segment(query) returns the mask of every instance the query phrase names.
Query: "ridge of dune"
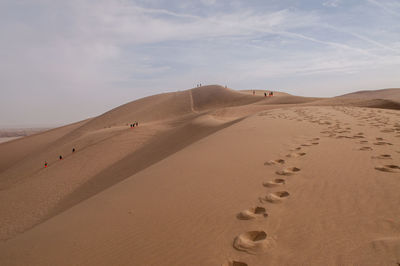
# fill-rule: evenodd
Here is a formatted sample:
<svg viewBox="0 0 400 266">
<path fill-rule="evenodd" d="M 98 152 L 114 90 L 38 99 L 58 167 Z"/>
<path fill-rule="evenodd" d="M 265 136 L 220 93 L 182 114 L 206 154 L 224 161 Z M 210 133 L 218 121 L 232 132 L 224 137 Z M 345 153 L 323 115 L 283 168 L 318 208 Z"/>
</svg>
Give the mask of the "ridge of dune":
<svg viewBox="0 0 400 266">
<path fill-rule="evenodd" d="M 235 106 L 246 105 L 261 101 L 260 98 L 245 94 L 217 85 L 210 85 L 208 86 L 204 86 L 197 88 L 191 90 L 193 98 L 194 109 L 204 111 L 204 110 Z"/>
<path fill-rule="evenodd" d="M 380 90 L 366 91 L 361 91 L 347 94 L 331 98 L 321 99 L 314 102 L 313 104 L 318 105 L 344 106 L 366 107 L 371 108 L 391 109 L 398 110 L 400 109 L 400 89 L 384 89 Z"/>
<path fill-rule="evenodd" d="M 358 91 L 338 96 L 335 98 L 358 98 L 379 99 L 383 99 L 394 100 L 392 99 L 400 100 L 400 88 L 390 88 L 388 89 L 370 90 L 366 90 Z"/>
<path fill-rule="evenodd" d="M 181 116 L 187 115 L 197 110 L 202 111 L 223 107 L 250 104 L 259 101 L 259 99 L 245 95 L 230 89 L 217 85 L 209 85 L 182 91 L 159 94 L 139 99 L 117 107 L 93 119 L 81 127 L 79 131 L 83 132 L 108 127 L 126 125 L 134 121 L 139 121 L 142 123 L 173 120 Z"/>
</svg>

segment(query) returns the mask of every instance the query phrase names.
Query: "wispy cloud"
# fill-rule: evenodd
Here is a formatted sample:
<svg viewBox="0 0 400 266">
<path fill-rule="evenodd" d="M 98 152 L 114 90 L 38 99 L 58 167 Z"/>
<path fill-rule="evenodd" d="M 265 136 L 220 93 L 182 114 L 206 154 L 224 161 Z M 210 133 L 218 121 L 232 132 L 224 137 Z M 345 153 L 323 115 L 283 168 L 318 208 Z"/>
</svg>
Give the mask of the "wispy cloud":
<svg viewBox="0 0 400 266">
<path fill-rule="evenodd" d="M 328 0 L 330 1 L 326 1 L 322 4 L 325 6 L 330 7 L 337 7 L 339 5 L 340 1 L 341 0 Z"/>
<path fill-rule="evenodd" d="M 400 3 L 397 1 L 382 1 L 370 0 L 366 0 L 370 3 L 380 8 L 386 12 L 387 13 L 394 16 L 400 16 L 400 12 L 399 14 L 400 8 Z"/>
<path fill-rule="evenodd" d="M 369 6 L 362 0 L 349 2 L 334 0 L 305 5 L 297 5 L 292 1 L 257 1 L 251 2 L 218 0 L 186 1 L 171 1 L 155 0 L 149 1 L 103 0 L 97 1 L 87 0 L 57 1 L 43 0 L 34 2 L 5 0 L 0 3 L 0 33 L 2 37 L 0 44 L 0 82 L 2 94 L 0 114 L 13 107 L 8 103 L 21 99 L 20 95 L 37 99 L 47 104 L 54 102 L 53 107 L 57 108 L 66 102 L 77 102 L 76 95 L 83 101 L 91 102 L 87 108 L 92 108 L 94 114 L 134 98 L 156 93 L 160 91 L 188 88 L 197 82 L 228 83 L 233 87 L 242 87 L 247 83 L 255 86 L 277 80 L 295 89 L 303 77 L 313 77 L 316 81 L 329 74 L 346 76 L 346 81 L 355 73 L 365 73 L 372 70 L 378 78 L 389 67 L 399 70 L 400 30 L 397 25 L 400 6 L 399 2 L 368 0 Z M 399 80 L 394 74 L 390 78 L 385 74 L 385 82 L 394 82 Z M 333 85 L 321 82 L 321 88 L 334 91 Z M 354 78 L 354 83 L 361 87 L 367 83 Z M 389 16 L 382 16 L 374 11 L 378 7 Z M 79 111 L 75 115 L 65 114 L 71 120 L 78 119 Z M 27 100 L 25 106 L 35 108 Z M 8 118 L 0 117 L 0 123 Z M 49 114 L 41 113 L 44 119 Z"/>
</svg>

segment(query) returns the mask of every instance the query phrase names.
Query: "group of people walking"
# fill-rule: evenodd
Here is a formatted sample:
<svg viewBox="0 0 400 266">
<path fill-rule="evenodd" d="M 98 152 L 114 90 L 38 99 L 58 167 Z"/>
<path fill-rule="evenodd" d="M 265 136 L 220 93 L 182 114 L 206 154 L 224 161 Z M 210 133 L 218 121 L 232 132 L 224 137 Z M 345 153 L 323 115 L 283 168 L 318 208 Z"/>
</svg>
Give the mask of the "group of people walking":
<svg viewBox="0 0 400 266">
<path fill-rule="evenodd" d="M 47 168 L 48 167 L 48 163 L 46 160 L 44 163 L 44 167 Z M 62 160 L 63 158 L 63 156 L 61 155 L 59 155 L 59 160 Z M 75 151 L 75 148 L 72 148 L 72 153 L 75 153 L 76 149 Z"/>
<path fill-rule="evenodd" d="M 136 121 L 132 124 L 130 124 L 130 128 L 134 128 L 135 126 L 138 127 L 138 122 Z"/>
</svg>

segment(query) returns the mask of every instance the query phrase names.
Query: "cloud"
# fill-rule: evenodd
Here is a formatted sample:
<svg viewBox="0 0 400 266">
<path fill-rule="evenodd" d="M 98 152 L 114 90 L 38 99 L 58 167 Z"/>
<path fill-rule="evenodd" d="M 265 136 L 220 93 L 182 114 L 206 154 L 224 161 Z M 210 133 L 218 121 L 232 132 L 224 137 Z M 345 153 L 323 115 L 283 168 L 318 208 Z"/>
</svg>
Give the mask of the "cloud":
<svg viewBox="0 0 400 266">
<path fill-rule="evenodd" d="M 380 8 L 385 12 L 388 14 L 395 16 L 400 16 L 400 3 L 395 1 L 381 1 L 371 0 L 367 0 L 370 4 L 374 5 Z"/>
<path fill-rule="evenodd" d="M 201 2 L 205 5 L 209 6 L 213 5 L 218 1 L 216 0 L 201 0 Z"/>
<path fill-rule="evenodd" d="M 328 0 L 330 1 L 325 1 L 323 4 L 323 6 L 332 7 L 338 7 L 340 3 L 340 0 Z"/>
<path fill-rule="evenodd" d="M 33 2 L 4 0 L 0 4 L 0 33 L 3 40 L 0 44 L 0 82 L 3 95 L 0 105 L 11 107 L 8 99 L 19 99 L 22 95 L 59 103 L 76 101 L 76 94 L 83 101 L 88 101 L 95 112 L 106 111 L 107 103 L 115 106 L 129 99 L 140 97 L 161 91 L 187 88 L 199 81 L 224 83 L 228 80 L 232 86 L 241 86 L 251 79 L 263 84 L 270 79 L 292 80 L 296 77 L 360 73 L 371 70 L 379 72 L 386 67 L 399 65 L 400 35 L 396 17 L 376 15 L 375 8 L 379 7 L 384 12 L 393 12 L 400 8 L 396 2 L 368 0 L 371 5 L 364 5 L 362 1 L 342 8 L 320 8 L 320 3 L 310 6 L 292 6 L 290 1 L 263 2 L 223 1 L 170 1 L 84 0 L 58 1 L 42 0 Z M 325 1 L 324 6 L 337 7 L 345 2 Z M 355 20 L 354 14 L 364 13 Z M 297 86 L 297 82 L 293 81 L 292 85 Z"/>
</svg>

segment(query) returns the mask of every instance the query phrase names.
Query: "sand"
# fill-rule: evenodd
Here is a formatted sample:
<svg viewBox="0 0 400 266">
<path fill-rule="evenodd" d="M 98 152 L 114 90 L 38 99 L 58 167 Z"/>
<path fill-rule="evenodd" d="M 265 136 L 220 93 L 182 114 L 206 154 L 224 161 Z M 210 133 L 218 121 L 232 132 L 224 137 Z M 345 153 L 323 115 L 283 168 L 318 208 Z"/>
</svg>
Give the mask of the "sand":
<svg viewBox="0 0 400 266">
<path fill-rule="evenodd" d="M 17 139 L 21 137 L 0 137 L 0 143 L 11 141 Z"/>
<path fill-rule="evenodd" d="M 0 144 L 0 265 L 397 265 L 400 261 L 400 111 L 388 108 L 386 102 L 379 108 L 363 108 L 379 97 L 379 90 L 367 95 L 323 99 L 298 97 L 282 93 L 270 98 L 245 92 L 237 92 L 218 86 L 208 86 L 185 91 L 151 96 L 122 106 L 95 118 L 20 139 Z M 400 89 L 390 90 L 394 100 L 400 94 Z M 129 128 L 134 121 L 139 121 L 139 127 Z M 42 167 L 45 160 L 50 164 L 47 168 Z M 58 160 L 60 153 L 65 159 Z"/>
</svg>

